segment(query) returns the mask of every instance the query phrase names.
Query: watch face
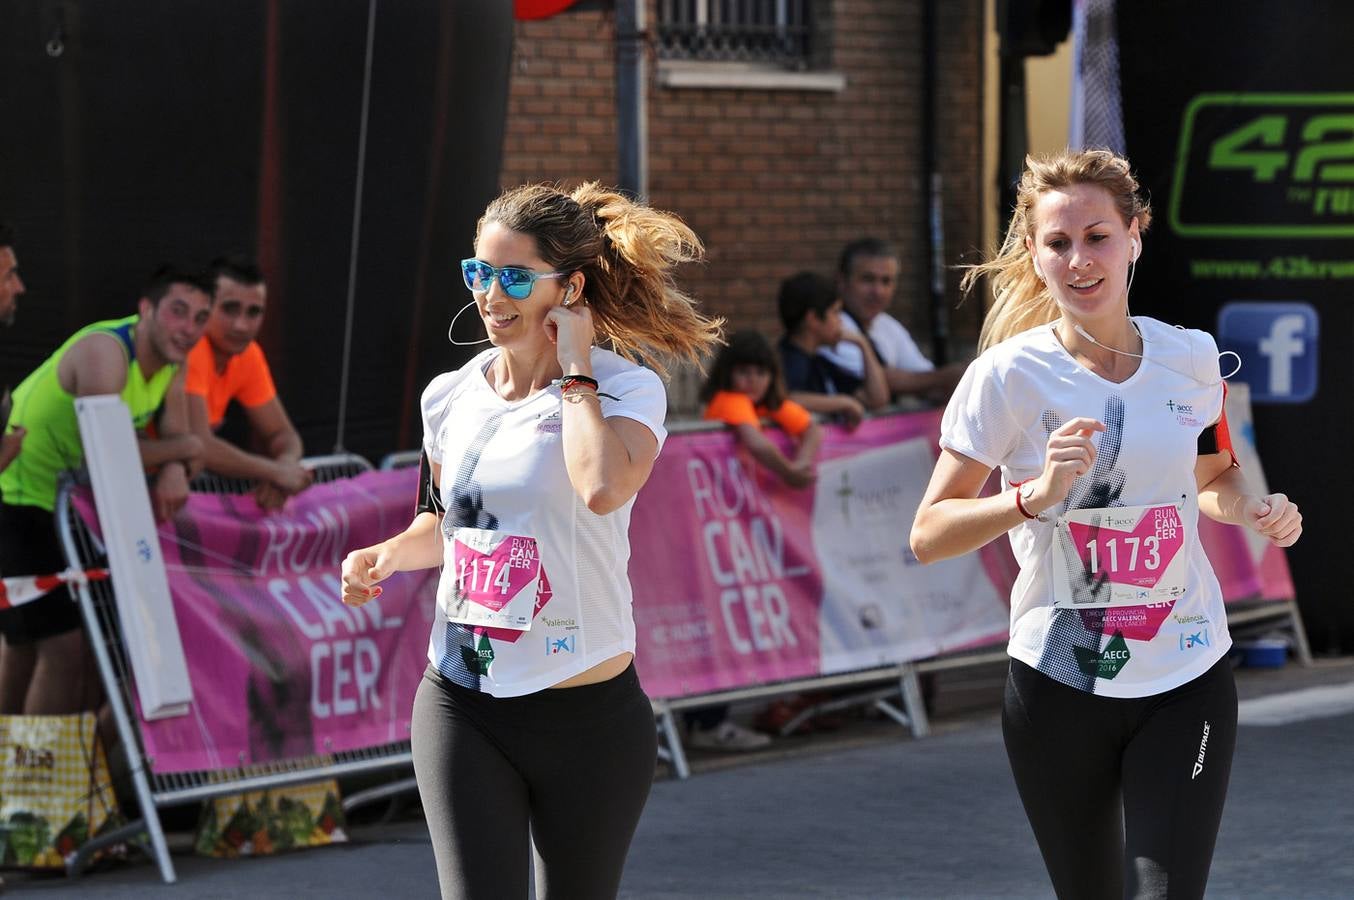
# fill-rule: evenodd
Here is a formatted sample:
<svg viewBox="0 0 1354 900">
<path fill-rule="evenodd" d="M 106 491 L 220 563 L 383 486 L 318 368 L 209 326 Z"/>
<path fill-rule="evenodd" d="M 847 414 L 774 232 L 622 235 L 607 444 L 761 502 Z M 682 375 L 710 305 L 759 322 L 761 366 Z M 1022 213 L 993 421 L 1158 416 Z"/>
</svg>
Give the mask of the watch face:
<svg viewBox="0 0 1354 900">
<path fill-rule="evenodd" d="M 1029 483 L 1025 483 L 1018 486 L 1017 488 L 1022 504 L 1027 504 L 1032 500 L 1033 485 Z M 1036 520 L 1043 522 L 1049 521 L 1047 517 L 1044 513 L 1027 513 L 1027 515 Z"/>
</svg>

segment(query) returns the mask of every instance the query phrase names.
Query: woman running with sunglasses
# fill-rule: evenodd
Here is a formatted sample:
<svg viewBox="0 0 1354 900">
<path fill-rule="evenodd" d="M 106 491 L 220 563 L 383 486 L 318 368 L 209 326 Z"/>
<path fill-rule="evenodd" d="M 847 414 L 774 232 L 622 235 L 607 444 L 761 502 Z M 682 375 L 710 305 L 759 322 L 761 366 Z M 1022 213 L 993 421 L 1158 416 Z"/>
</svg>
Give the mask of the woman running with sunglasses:
<svg viewBox="0 0 1354 900">
<path fill-rule="evenodd" d="M 1150 214 L 1126 161 L 1104 150 L 1029 161 L 1001 254 L 966 274 L 966 290 L 980 273 L 991 276 L 996 300 L 983 324 L 982 354 L 967 370 L 943 417 L 940 457 L 912 528 L 911 547 L 924 563 L 970 552 L 1007 533 L 1021 569 L 1011 596 L 1010 663 L 1002 726 L 1016 785 L 1059 898 L 1202 898 L 1222 812 L 1236 734 L 1237 700 L 1227 653 L 1231 643 L 1219 584 L 1197 538 L 1198 513 L 1252 529 L 1284 548 L 1301 536 L 1301 515 L 1283 494 L 1250 495 L 1230 450 L 1217 348 L 1211 336 L 1128 314 L 1128 290 Z M 996 466 L 1007 488 L 995 496 L 978 496 Z"/>
<path fill-rule="evenodd" d="M 588 183 L 569 193 L 541 184 L 510 190 L 491 203 L 478 224 L 474 258 L 462 262 L 464 278 L 492 345 L 458 370 L 435 377 L 422 396 L 425 465 L 418 512 L 408 529 L 380 544 L 352 552 L 343 565 L 343 602 L 357 606 L 380 594 L 379 582 L 395 572 L 443 565 L 427 670 L 414 700 L 412 735 L 415 770 L 435 853 L 443 898 L 528 897 L 528 840 L 534 842 L 536 895 L 544 900 L 615 897 L 632 836 L 649 792 L 656 759 L 655 721 L 634 669 L 635 633 L 627 568 L 630 509 L 663 443 L 666 395 L 659 376 L 631 361 L 637 353 L 697 360 L 718 342 L 721 322 L 704 317 L 672 281 L 672 267 L 701 256 L 698 237 L 678 219 Z M 599 336 L 617 352 L 593 346 Z"/>
</svg>

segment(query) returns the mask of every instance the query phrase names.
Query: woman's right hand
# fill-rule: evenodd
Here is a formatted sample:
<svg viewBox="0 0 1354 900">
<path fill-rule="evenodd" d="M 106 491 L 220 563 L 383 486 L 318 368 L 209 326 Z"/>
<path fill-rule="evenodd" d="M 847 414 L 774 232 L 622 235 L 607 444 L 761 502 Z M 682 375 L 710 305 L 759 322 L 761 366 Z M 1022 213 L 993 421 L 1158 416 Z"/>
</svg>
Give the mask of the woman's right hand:
<svg viewBox="0 0 1354 900">
<path fill-rule="evenodd" d="M 1032 492 L 1024 502 L 1029 513 L 1036 514 L 1062 503 L 1068 495 L 1075 480 L 1090 471 L 1095 464 L 1097 452 L 1092 440 L 1093 433 L 1105 431 L 1106 426 L 1095 418 L 1079 417 L 1067 422 L 1050 434 L 1047 444 L 1044 468 L 1035 481 Z"/>
<path fill-rule="evenodd" d="M 380 595 L 383 589 L 378 585 L 397 570 L 393 557 L 393 550 L 389 541 L 349 552 L 342 565 L 341 571 L 342 585 L 342 602 L 352 607 L 359 607 Z"/>
</svg>

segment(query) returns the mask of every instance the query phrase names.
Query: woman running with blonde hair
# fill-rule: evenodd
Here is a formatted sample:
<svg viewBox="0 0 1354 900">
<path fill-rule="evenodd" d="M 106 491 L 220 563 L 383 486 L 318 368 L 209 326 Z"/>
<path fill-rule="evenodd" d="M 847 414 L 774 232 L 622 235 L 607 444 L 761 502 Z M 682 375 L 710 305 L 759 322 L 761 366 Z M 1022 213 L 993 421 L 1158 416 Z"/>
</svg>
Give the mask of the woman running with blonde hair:
<svg viewBox="0 0 1354 900">
<path fill-rule="evenodd" d="M 1231 645 L 1221 591 L 1197 535 L 1198 514 L 1252 529 L 1284 548 L 1301 536 L 1301 514 L 1283 494 L 1251 495 L 1230 451 L 1218 351 L 1211 336 L 1128 313 L 1129 287 L 1151 216 L 1127 161 L 1107 151 L 1094 150 L 1028 160 L 1006 240 L 997 257 L 968 271 L 965 288 L 987 275 L 997 296 L 981 331 L 981 354 L 968 369 L 943 416 L 940 458 L 913 525 L 910 545 L 923 563 L 971 552 L 1006 533 L 1021 569 L 1011 594 L 1010 663 L 1003 714 L 1003 733 L 1016 784 L 1059 898 L 1202 897 L 1222 812 L 1236 734 L 1237 700 L 1227 652 Z M 1000 467 L 1004 491 L 979 497 L 992 469 Z"/>
</svg>

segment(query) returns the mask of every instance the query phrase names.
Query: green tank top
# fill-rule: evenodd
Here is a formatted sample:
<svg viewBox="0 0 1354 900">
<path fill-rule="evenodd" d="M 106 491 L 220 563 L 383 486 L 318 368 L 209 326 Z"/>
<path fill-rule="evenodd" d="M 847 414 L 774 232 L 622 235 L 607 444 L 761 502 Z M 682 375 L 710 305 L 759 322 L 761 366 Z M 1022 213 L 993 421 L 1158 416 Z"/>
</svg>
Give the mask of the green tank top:
<svg viewBox="0 0 1354 900">
<path fill-rule="evenodd" d="M 135 315 L 122 319 L 97 322 L 79 330 L 22 382 L 13 392 L 13 409 L 9 423 L 27 428 L 20 454 L 0 475 L 0 497 L 6 505 L 36 506 L 54 512 L 59 473 L 77 469 L 83 464 L 84 454 L 74 408 L 74 398 L 60 386 L 57 369 L 65 354 L 77 341 L 92 333 L 106 333 L 116 338 L 126 354 L 129 368 L 127 382 L 120 395 L 130 410 L 135 430 L 142 432 L 159 408 L 179 366 L 166 364 L 147 381 L 136 361 L 135 329 L 140 316 Z"/>
</svg>

